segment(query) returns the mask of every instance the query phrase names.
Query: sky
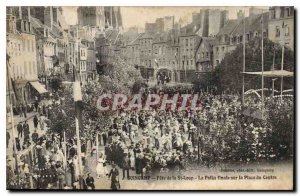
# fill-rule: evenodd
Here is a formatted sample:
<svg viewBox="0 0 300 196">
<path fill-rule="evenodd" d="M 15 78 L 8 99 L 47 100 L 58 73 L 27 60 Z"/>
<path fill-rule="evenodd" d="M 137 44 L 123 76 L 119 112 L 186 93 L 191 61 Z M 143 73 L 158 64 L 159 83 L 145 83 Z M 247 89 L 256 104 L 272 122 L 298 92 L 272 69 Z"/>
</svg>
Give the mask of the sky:
<svg viewBox="0 0 300 196">
<path fill-rule="evenodd" d="M 186 24 L 192 21 L 192 12 L 200 12 L 200 10 L 206 8 L 221 9 L 225 9 L 229 11 L 229 19 L 235 19 L 238 11 L 240 10 L 245 11 L 247 17 L 249 11 L 249 7 L 157 7 L 145 6 L 143 7 L 121 7 L 121 12 L 123 21 L 123 25 L 125 29 L 133 26 L 137 26 L 140 28 L 144 28 L 144 24 L 147 22 L 154 22 L 156 18 L 167 16 L 175 16 L 175 22 L 177 22 L 181 17 Z M 63 13 L 65 17 L 68 24 L 72 25 L 77 23 L 77 7 L 63 7 Z"/>
</svg>

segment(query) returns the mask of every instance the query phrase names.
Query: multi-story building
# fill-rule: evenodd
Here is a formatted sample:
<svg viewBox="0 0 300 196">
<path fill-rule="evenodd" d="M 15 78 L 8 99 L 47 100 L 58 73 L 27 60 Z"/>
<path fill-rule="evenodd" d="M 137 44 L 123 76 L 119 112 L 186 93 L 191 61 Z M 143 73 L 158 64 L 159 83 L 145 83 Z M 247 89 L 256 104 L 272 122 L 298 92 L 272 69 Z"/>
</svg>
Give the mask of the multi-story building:
<svg viewBox="0 0 300 196">
<path fill-rule="evenodd" d="M 157 31 L 157 32 L 161 32 L 160 33 L 164 31 L 164 18 L 158 18 L 155 20 Z"/>
<path fill-rule="evenodd" d="M 216 39 L 212 37 L 202 37 L 196 49 L 196 53 L 195 57 L 196 61 L 196 72 L 199 73 L 204 73 L 211 72 L 213 69 L 213 46 L 215 45 L 215 41 Z"/>
<path fill-rule="evenodd" d="M 88 50 L 87 46 L 86 46 L 81 43 L 79 43 L 79 69 L 76 70 L 79 70 L 80 74 L 80 79 L 82 83 L 83 81 L 83 84 L 86 80 L 87 82 L 87 74 L 86 72 L 87 68 L 86 70 L 87 60 L 87 48 Z"/>
<path fill-rule="evenodd" d="M 13 10 L 18 9 L 18 7 L 8 7 L 7 12 L 7 53 L 9 60 L 9 67 L 10 77 L 15 81 L 16 87 L 16 95 L 19 101 L 26 104 L 34 100 L 34 95 L 38 95 L 38 93 L 42 93 L 46 92 L 43 86 L 38 82 L 37 53 L 36 46 L 37 46 L 33 28 L 29 20 L 22 19 L 20 16 L 22 16 L 21 12 L 22 8 L 19 7 L 19 13 L 18 17 L 13 14 Z M 15 99 L 13 104 L 17 104 Z"/>
<path fill-rule="evenodd" d="M 148 33 L 143 33 L 139 38 L 138 40 L 139 44 L 140 63 L 141 66 L 147 67 L 151 67 L 152 64 L 153 66 L 152 57 L 152 51 L 153 35 Z"/>
<path fill-rule="evenodd" d="M 250 17 L 245 17 L 241 16 L 236 20 L 229 20 L 225 25 L 220 31 L 217 36 L 216 44 L 214 46 L 214 56 L 213 65 L 214 67 L 220 64 L 223 59 L 227 53 L 234 50 L 238 44 L 242 44 L 245 38 L 245 42 L 247 42 L 254 38 L 264 36 L 264 38 L 267 38 L 268 32 L 268 13 L 261 14 L 252 14 L 248 16 Z M 245 28 L 245 37 L 244 34 L 244 26 Z M 263 33 L 261 32 L 263 28 Z"/>
<path fill-rule="evenodd" d="M 197 33 L 197 34 L 202 37 L 214 36 L 219 32 L 221 28 L 223 28 L 225 24 L 228 19 L 228 11 L 216 9 L 203 9 L 205 10 L 201 10 L 200 13 L 193 13 L 192 24 L 199 25 L 199 29 Z"/>
<path fill-rule="evenodd" d="M 219 32 L 216 36 L 216 41 L 213 47 L 213 67 L 214 67 L 218 66 L 223 59 L 227 53 L 233 51 L 235 48 L 235 46 L 230 44 L 231 35 L 232 33 L 238 25 L 239 24 L 238 20 L 228 20 L 224 26 Z"/>
<path fill-rule="evenodd" d="M 167 32 L 173 29 L 174 29 L 174 16 L 165 16 L 164 19 L 164 24 L 163 22 L 164 27 L 164 31 Z"/>
<path fill-rule="evenodd" d="M 96 27 L 102 30 L 105 28 L 105 20 L 104 7 L 97 6 L 87 7 L 83 6 L 85 7 L 80 6 L 77 10 L 78 23 L 79 27 L 89 26 L 94 27 Z"/>
<path fill-rule="evenodd" d="M 268 34 L 268 37 L 271 41 L 282 44 L 284 42 L 285 45 L 291 49 L 294 50 L 294 22 L 295 24 L 294 17 L 294 7 L 289 6 L 287 7 L 270 7 L 269 12 Z"/>
<path fill-rule="evenodd" d="M 112 7 L 111 6 L 109 7 L 104 7 L 105 19 L 105 27 L 111 29 L 115 29 L 121 31 L 123 28 L 122 16 L 121 15 L 120 7 L 116 6 Z"/>
<path fill-rule="evenodd" d="M 169 77 L 170 81 L 178 81 L 179 69 L 180 69 L 178 65 L 179 62 L 178 57 L 179 59 L 179 51 L 178 38 L 175 33 L 176 32 L 172 32 L 168 32 L 162 33 L 155 36 L 153 43 L 153 54 L 154 68 L 157 69 L 157 73 L 161 73 Z"/>
<path fill-rule="evenodd" d="M 157 31 L 157 27 L 156 23 L 145 23 L 145 33 L 156 33 L 158 30 Z"/>
<path fill-rule="evenodd" d="M 85 39 L 80 42 L 87 47 L 87 56 L 86 65 L 87 81 L 94 79 L 96 70 L 96 55 L 95 50 L 94 41 L 90 40 L 85 40 Z"/>
<path fill-rule="evenodd" d="M 140 56 L 139 41 L 139 37 L 143 34 L 140 34 L 136 36 L 131 42 L 127 44 L 126 49 L 126 56 L 124 57 L 127 63 L 134 66 L 139 66 L 140 64 Z"/>
<path fill-rule="evenodd" d="M 181 29 L 179 37 L 179 45 L 180 49 L 179 56 L 179 62 L 181 72 L 180 75 L 180 80 L 183 81 L 191 81 L 194 79 L 195 67 L 195 50 L 199 37 L 196 33 L 199 29 L 197 29 L 197 26 L 193 25 L 187 25 L 187 26 Z"/>
<path fill-rule="evenodd" d="M 76 45 L 76 39 L 74 37 L 74 32 L 68 32 L 68 36 L 67 34 L 68 39 L 67 56 L 67 65 L 65 67 L 65 72 L 66 74 L 74 72 L 73 71 L 73 66 L 75 66 L 78 62 L 78 53 Z"/>
</svg>

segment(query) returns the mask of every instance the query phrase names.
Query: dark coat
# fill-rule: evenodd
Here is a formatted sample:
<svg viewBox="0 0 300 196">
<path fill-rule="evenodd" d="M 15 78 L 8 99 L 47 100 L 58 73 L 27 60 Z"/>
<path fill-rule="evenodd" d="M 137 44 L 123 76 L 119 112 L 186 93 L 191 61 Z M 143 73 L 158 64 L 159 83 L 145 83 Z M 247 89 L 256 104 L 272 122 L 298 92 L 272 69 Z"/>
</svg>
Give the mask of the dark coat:
<svg viewBox="0 0 300 196">
<path fill-rule="evenodd" d="M 117 190 L 118 188 L 119 178 L 118 180 L 119 172 L 117 168 L 114 168 L 110 170 L 109 177 L 111 177 L 111 189 L 113 190 Z"/>
</svg>

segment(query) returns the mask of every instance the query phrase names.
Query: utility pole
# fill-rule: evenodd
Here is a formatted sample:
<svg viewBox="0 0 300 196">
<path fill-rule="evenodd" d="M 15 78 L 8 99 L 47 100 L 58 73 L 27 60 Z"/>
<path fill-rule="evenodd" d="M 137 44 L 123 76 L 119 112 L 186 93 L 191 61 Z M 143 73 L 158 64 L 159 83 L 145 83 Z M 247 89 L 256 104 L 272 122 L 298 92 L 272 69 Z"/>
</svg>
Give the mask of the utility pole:
<svg viewBox="0 0 300 196">
<path fill-rule="evenodd" d="M 242 83 L 243 83 L 242 88 L 242 104 L 244 107 L 244 102 L 245 102 L 244 98 L 245 88 L 245 38 L 246 40 L 245 33 L 245 12 L 244 10 L 244 15 L 243 26 L 244 30 L 243 34 L 244 32 L 243 39 L 243 68 Z"/>
<path fill-rule="evenodd" d="M 17 178 L 17 185 L 20 185 L 20 180 L 18 164 L 18 154 L 16 146 L 16 141 L 14 125 L 13 108 L 12 99 L 12 95 L 11 91 L 13 90 L 12 83 L 12 78 L 10 70 L 9 61 L 7 58 L 7 72 L 8 86 L 9 96 L 10 108 L 10 112 L 11 128 L 12 141 L 13 145 L 13 156 L 15 159 L 15 166 Z M 17 96 L 16 94 L 15 96 Z"/>
<path fill-rule="evenodd" d="M 283 71 L 284 55 L 284 51 L 285 49 L 284 44 L 285 46 L 284 37 L 284 30 L 285 26 L 283 21 L 282 30 L 282 52 L 281 67 L 281 71 Z M 283 76 L 281 76 L 281 85 L 280 96 L 280 100 L 282 104 L 283 89 Z"/>
<path fill-rule="evenodd" d="M 263 112 L 264 114 L 264 43 L 263 38 L 264 40 L 263 33 L 263 14 L 262 12 L 261 25 L 262 23 L 261 31 L 262 29 L 261 36 L 261 41 L 262 47 L 261 46 L 262 54 L 261 61 L 262 59 L 261 66 L 262 64 L 261 71 L 262 69 L 261 80 L 262 80 L 261 83 L 261 91 L 262 89 L 261 96 L 262 96 L 261 99 L 262 103 L 261 104 L 262 120 L 264 115 Z"/>
</svg>

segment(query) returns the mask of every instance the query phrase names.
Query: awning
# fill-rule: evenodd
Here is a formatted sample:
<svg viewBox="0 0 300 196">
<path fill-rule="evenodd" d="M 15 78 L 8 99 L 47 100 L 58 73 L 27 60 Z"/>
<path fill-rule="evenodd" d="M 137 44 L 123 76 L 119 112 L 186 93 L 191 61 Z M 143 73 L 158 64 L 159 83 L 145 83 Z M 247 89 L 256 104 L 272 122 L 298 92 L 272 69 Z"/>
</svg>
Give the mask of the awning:
<svg viewBox="0 0 300 196">
<path fill-rule="evenodd" d="M 36 81 L 32 82 L 28 82 L 41 94 L 43 94 L 48 92 L 43 86 L 43 85 Z"/>
<path fill-rule="evenodd" d="M 263 74 L 264 77 L 293 77 L 294 75 L 294 73 L 289 71 L 283 70 L 274 70 L 272 71 L 264 71 Z M 252 75 L 260 75 L 261 77 L 262 73 L 262 72 L 243 72 L 241 73 Z"/>
</svg>

